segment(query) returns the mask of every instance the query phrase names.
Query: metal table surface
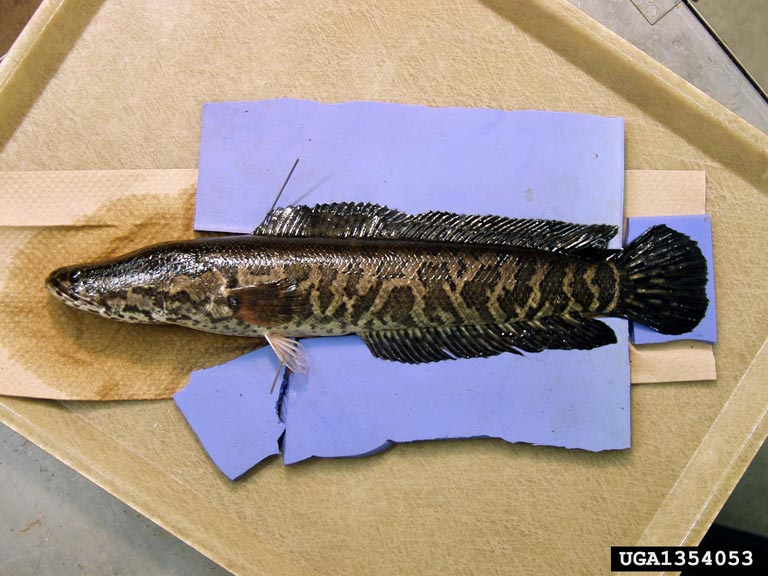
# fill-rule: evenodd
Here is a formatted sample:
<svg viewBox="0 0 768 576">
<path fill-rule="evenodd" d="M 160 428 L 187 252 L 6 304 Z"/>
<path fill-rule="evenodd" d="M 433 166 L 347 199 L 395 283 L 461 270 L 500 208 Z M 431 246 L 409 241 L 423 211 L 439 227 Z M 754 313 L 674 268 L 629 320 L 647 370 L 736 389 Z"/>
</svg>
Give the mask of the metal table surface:
<svg viewBox="0 0 768 576">
<path fill-rule="evenodd" d="M 763 132 L 768 133 L 768 103 L 726 52 L 701 23 L 687 3 L 680 0 L 568 0 L 574 5 L 660 62 Z M 652 23 L 647 19 L 651 8 L 655 8 L 659 19 Z"/>
</svg>

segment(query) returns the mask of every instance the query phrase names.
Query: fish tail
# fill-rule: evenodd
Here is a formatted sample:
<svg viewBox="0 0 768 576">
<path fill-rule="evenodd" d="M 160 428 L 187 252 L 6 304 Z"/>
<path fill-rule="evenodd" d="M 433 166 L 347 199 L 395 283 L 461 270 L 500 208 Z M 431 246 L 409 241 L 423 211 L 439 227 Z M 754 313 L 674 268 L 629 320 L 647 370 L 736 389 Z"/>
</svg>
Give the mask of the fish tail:
<svg viewBox="0 0 768 576">
<path fill-rule="evenodd" d="M 613 315 L 640 322 L 661 333 L 674 335 L 687 333 L 694 329 L 704 316 L 708 306 L 708 299 L 706 295 L 707 273 L 707 263 L 697 243 L 687 236 L 664 225 L 657 225 L 647 230 L 612 258 L 619 270 L 619 301 Z"/>
</svg>

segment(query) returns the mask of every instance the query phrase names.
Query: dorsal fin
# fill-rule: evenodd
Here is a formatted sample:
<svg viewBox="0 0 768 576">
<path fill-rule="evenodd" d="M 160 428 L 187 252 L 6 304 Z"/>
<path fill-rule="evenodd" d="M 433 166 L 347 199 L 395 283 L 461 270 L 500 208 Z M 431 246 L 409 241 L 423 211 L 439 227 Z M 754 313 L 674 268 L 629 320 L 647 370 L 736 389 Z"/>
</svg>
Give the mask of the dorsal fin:
<svg viewBox="0 0 768 576">
<path fill-rule="evenodd" d="M 492 215 L 462 215 L 446 212 L 427 212 L 410 217 L 401 230 L 402 235 L 411 239 L 466 243 L 503 245 L 559 252 L 563 253 L 582 250 L 588 248 L 605 249 L 610 239 L 618 233 L 617 227 L 603 224 L 592 225 L 576 224 L 554 220 L 538 219 L 518 219 Z"/>
<path fill-rule="evenodd" d="M 393 239 L 500 245 L 567 253 L 593 249 L 602 250 L 617 232 L 617 227 L 603 224 L 587 225 L 540 219 L 517 219 L 490 215 L 482 216 L 433 211 L 415 215 L 411 215 L 373 203 L 335 203 L 313 206 L 293 206 L 273 210 L 253 234 L 267 236 Z"/>
<path fill-rule="evenodd" d="M 261 224 L 253 231 L 254 235 L 294 237 L 372 238 L 391 238 L 393 230 L 397 223 L 409 218 L 407 214 L 374 203 L 344 203 L 321 204 L 311 207 L 303 205 L 283 207 L 272 210 Z"/>
</svg>

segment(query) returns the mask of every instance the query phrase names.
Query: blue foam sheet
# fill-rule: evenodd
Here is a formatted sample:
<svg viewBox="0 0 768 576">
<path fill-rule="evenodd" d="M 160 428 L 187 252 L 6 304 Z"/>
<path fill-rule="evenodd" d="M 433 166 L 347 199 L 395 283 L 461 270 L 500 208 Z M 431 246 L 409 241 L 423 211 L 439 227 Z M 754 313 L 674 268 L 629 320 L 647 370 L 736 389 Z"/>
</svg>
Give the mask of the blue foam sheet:
<svg viewBox="0 0 768 576">
<path fill-rule="evenodd" d="M 451 438 L 496 437 L 509 441 L 597 450 L 630 447 L 630 432 L 627 420 L 629 414 L 628 367 L 624 362 L 615 362 L 613 346 L 599 348 L 586 355 L 581 351 L 545 351 L 536 355 L 536 361 L 504 355 L 469 361 L 445 362 L 415 366 L 391 362 L 384 366 L 365 349 L 358 346 L 357 336 L 340 338 L 320 338 L 305 340 L 311 368 L 308 374 L 292 375 L 283 406 L 283 414 L 288 427 L 283 449 L 284 463 L 289 464 L 314 456 L 326 457 L 353 456 L 372 453 L 395 442 Z M 618 347 L 628 348 L 626 325 L 622 320 L 607 319 L 618 335 Z"/>
<path fill-rule="evenodd" d="M 554 112 L 525 111 L 511 112 L 489 109 L 441 108 L 367 102 L 354 102 L 332 105 L 302 100 L 284 99 L 252 102 L 211 103 L 204 105 L 200 155 L 195 230 L 250 233 L 263 219 L 296 158 L 301 159 L 278 205 L 350 201 L 380 202 L 411 214 L 431 210 L 495 214 L 524 218 L 543 217 L 583 223 L 612 223 L 622 226 L 623 202 L 623 119 Z M 611 246 L 620 247 L 620 234 Z"/>
<path fill-rule="evenodd" d="M 266 457 L 279 453 L 278 440 L 286 427 L 278 416 L 275 404 L 275 396 L 269 393 L 270 384 L 280 365 L 273 353 L 266 354 L 267 348 L 240 357 L 222 365 L 193 372 L 187 386 L 174 395 L 175 401 L 213 461 L 228 478 L 235 479 Z"/>
<path fill-rule="evenodd" d="M 208 104 L 204 107 L 196 228 L 203 230 L 248 232 L 261 222 L 296 157 L 301 160 L 278 205 L 370 200 L 413 213 L 435 209 L 466 213 L 490 213 L 509 216 L 555 218 L 574 222 L 622 224 L 623 194 L 623 120 L 565 113 L 471 109 L 445 109 L 363 102 L 330 105 L 293 100 Z M 367 454 L 393 441 L 490 436 L 516 441 L 595 450 L 628 448 L 630 436 L 627 328 L 623 320 L 610 320 L 620 342 L 592 351 L 551 351 L 521 357 L 507 354 L 487 359 L 461 360 L 418 366 L 376 360 L 356 336 L 303 340 L 311 360 L 308 374 L 291 380 L 284 404 L 284 462 L 289 463 L 313 456 L 347 456 Z M 267 389 L 274 375 L 252 374 L 246 383 L 233 373 L 231 384 L 245 393 Z M 223 431 L 195 429 L 200 438 Z M 205 377 L 189 383 L 194 387 L 206 387 Z M 254 356 L 273 354 L 267 349 L 254 352 Z M 265 400 L 273 410 L 276 397 Z M 255 417 L 246 426 L 259 427 Z"/>
</svg>

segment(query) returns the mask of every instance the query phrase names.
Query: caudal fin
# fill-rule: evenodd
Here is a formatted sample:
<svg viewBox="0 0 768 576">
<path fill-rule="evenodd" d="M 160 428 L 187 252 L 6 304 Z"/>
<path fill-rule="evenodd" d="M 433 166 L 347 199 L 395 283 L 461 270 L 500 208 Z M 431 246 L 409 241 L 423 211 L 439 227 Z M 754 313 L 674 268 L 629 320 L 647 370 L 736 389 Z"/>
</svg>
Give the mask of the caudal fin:
<svg viewBox="0 0 768 576">
<path fill-rule="evenodd" d="M 657 225 L 647 230 L 613 258 L 619 269 L 619 303 L 614 315 L 640 322 L 663 334 L 681 335 L 694 329 L 705 315 L 708 305 L 706 293 L 707 275 L 707 263 L 697 243 L 687 236 L 664 225 Z"/>
</svg>

